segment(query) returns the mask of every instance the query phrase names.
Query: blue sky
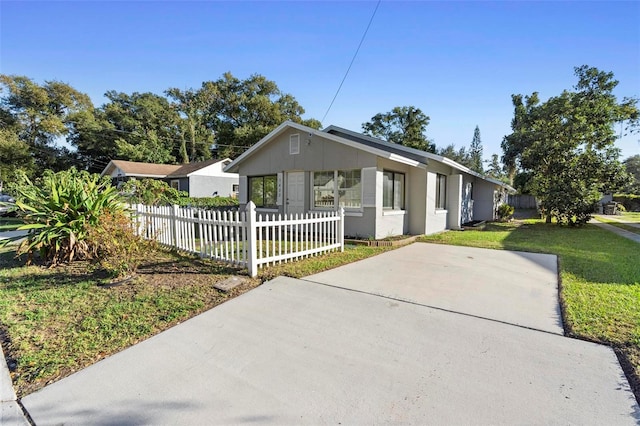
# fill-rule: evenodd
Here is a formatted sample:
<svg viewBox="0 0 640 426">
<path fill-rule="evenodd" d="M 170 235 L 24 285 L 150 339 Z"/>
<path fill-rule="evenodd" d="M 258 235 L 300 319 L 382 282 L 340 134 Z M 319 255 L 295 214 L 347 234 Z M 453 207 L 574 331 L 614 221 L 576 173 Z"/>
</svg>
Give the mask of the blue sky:
<svg viewBox="0 0 640 426">
<path fill-rule="evenodd" d="M 40 83 L 49 80 L 61 80 L 88 94 L 97 106 L 105 102 L 103 95 L 107 90 L 163 93 L 169 87 L 198 88 L 203 81 L 216 80 L 227 71 L 242 79 L 256 72 L 276 82 L 282 91 L 292 94 L 306 110 L 305 118 L 322 119 L 342 79 L 375 8 L 376 2 L 312 1 L 308 2 L 120 1 L 1 1 L 0 6 L 0 73 L 25 75 Z M 389 111 L 396 106 L 415 105 L 432 119 L 426 131 L 440 148 L 453 142 L 458 147 L 470 145 L 475 125 L 480 126 L 485 158 L 500 151 L 500 140 L 510 132 L 511 94 L 538 91 L 543 100 L 575 85 L 573 67 L 585 64 L 613 72 L 620 82 L 616 95 L 640 97 L 640 2 L 408 2 L 382 1 L 353 67 L 323 125 L 333 124 L 357 131 L 376 113 Z M 623 158 L 640 153 L 640 135 L 631 135 L 618 142 Z"/>
</svg>

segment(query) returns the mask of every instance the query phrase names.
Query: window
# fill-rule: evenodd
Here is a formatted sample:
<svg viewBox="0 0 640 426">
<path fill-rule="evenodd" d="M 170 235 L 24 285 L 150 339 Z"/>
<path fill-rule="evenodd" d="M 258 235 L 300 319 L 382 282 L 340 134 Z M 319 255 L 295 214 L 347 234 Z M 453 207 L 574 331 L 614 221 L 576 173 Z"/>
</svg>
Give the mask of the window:
<svg viewBox="0 0 640 426">
<path fill-rule="evenodd" d="M 180 190 L 180 181 L 178 180 L 171 180 L 170 183 L 171 188 L 178 190 Z"/>
<path fill-rule="evenodd" d="M 436 209 L 446 209 L 446 183 L 447 177 L 441 174 L 437 174 L 436 179 L 436 197 L 435 199 Z"/>
<path fill-rule="evenodd" d="M 383 209 L 404 210 L 404 197 L 405 177 L 404 173 L 393 172 L 389 171 L 383 171 Z"/>
<path fill-rule="evenodd" d="M 290 154 L 292 155 L 299 154 L 300 150 L 300 135 L 298 134 L 292 134 L 294 135 L 290 135 Z"/>
<path fill-rule="evenodd" d="M 268 176 L 249 177 L 249 189 L 250 201 L 253 201 L 256 207 L 271 208 L 277 207 L 277 175 L 266 175 Z"/>
<path fill-rule="evenodd" d="M 361 208 L 361 170 L 351 170 L 349 171 L 337 171 L 338 192 L 339 198 L 338 205 L 347 208 Z"/>
<path fill-rule="evenodd" d="M 331 172 L 313 172 L 313 179 L 314 207 L 329 208 L 333 208 L 335 204 L 335 174 L 332 170 Z"/>
<path fill-rule="evenodd" d="M 233 184 L 232 187 L 232 192 L 237 193 L 239 192 L 239 184 Z"/>
<path fill-rule="evenodd" d="M 350 170 L 346 171 L 335 171 L 313 172 L 313 206 L 317 208 L 335 209 L 336 205 L 346 208 L 360 208 L 362 195 L 361 186 L 361 170 Z"/>
</svg>

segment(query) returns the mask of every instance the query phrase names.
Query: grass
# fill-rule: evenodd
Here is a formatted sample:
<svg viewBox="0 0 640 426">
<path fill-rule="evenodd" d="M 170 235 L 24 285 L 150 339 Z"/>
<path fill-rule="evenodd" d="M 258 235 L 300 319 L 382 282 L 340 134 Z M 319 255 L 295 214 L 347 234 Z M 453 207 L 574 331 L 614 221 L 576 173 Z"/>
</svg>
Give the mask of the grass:
<svg viewBox="0 0 640 426">
<path fill-rule="evenodd" d="M 620 356 L 637 396 L 640 391 L 640 245 L 590 224 L 580 228 L 563 227 L 553 224 L 545 224 L 539 220 L 527 220 L 501 224 L 489 224 L 484 231 L 448 232 L 431 236 L 421 237 L 419 241 L 486 248 L 513 250 L 556 254 L 559 258 L 561 283 L 561 301 L 563 308 L 566 332 L 573 337 L 611 345 Z"/>
<path fill-rule="evenodd" d="M 81 263 L 61 268 L 48 269 L 38 266 L 24 266 L 24 262 L 15 259 L 14 253 L 5 248 L 0 253 L 0 335 L 17 393 L 21 397 L 43 386 L 149 337 L 259 284 L 258 280 L 248 279 L 244 287 L 228 294 L 216 290 L 212 284 L 239 271 L 214 263 L 161 251 L 151 254 L 152 260 L 142 266 L 138 278 L 132 282 L 111 288 L 97 286 L 105 281 L 105 275 Z"/>
<path fill-rule="evenodd" d="M 0 249 L 0 340 L 9 363 L 16 393 L 21 397 L 166 329 L 278 275 L 301 277 L 378 254 L 392 248 L 355 246 L 346 248 L 344 253 L 336 252 L 261 269 L 259 279 L 249 279 L 245 286 L 230 294 L 222 293 L 211 285 L 241 271 L 216 263 L 189 256 L 182 256 L 161 250 L 151 254 L 147 263 L 141 267 L 138 278 L 134 282 L 111 288 L 98 286 L 106 281 L 105 275 L 83 263 L 52 269 L 35 266 L 24 266 L 24 259 L 15 259 L 15 253 L 9 248 Z"/>
<path fill-rule="evenodd" d="M 640 234 L 640 228 L 636 226 L 632 226 L 627 223 L 621 222 L 618 220 L 612 219 L 606 216 L 598 216 L 594 218 L 600 222 L 605 223 L 636 234 Z M 622 219 L 626 221 L 626 218 Z"/>
<path fill-rule="evenodd" d="M 622 218 L 627 222 L 640 223 L 640 212 L 622 212 Z"/>
</svg>

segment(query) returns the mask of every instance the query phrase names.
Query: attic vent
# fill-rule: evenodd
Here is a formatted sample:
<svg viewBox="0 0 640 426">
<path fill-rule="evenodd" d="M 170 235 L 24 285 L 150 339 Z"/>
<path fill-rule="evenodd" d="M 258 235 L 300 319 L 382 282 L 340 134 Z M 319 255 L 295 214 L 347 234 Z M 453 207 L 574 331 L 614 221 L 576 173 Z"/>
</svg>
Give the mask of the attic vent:
<svg viewBox="0 0 640 426">
<path fill-rule="evenodd" d="M 300 150 L 300 135 L 298 134 L 294 134 L 290 136 L 290 154 L 292 155 L 299 154 Z"/>
</svg>

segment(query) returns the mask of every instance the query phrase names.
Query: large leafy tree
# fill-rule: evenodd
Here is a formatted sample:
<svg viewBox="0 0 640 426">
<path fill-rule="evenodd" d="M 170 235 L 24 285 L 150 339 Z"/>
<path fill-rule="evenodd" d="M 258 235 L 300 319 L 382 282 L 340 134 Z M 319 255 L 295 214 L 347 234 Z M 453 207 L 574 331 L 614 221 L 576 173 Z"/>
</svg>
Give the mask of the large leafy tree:
<svg viewBox="0 0 640 426">
<path fill-rule="evenodd" d="M 504 174 L 503 170 L 498 154 L 492 154 L 491 161 L 490 161 L 485 174 L 489 177 L 498 179 L 502 177 Z"/>
<path fill-rule="evenodd" d="M 173 109 L 179 114 L 181 119 L 180 126 L 180 137 L 179 158 L 180 162 L 185 163 L 196 161 L 202 161 L 211 158 L 211 148 L 214 142 L 214 135 L 213 130 L 207 128 L 207 113 L 211 97 L 207 94 L 206 90 L 192 90 L 194 89 L 181 90 L 177 88 L 171 88 L 164 92 L 172 102 Z"/>
<path fill-rule="evenodd" d="M 483 173 L 483 148 L 481 140 L 480 131 L 479 126 L 475 126 L 474 133 L 472 141 L 470 145 L 469 154 L 469 168 L 479 173 Z"/>
<path fill-rule="evenodd" d="M 48 168 L 56 170 L 65 169 L 73 159 L 70 151 L 57 145 L 57 141 L 67 136 L 71 127 L 78 116 L 93 107 L 89 97 L 85 94 L 78 91 L 69 85 L 58 81 L 47 81 L 41 86 L 25 76 L 5 75 L 0 75 L 0 124 L 4 130 L 10 129 L 15 132 L 19 139 L 27 144 L 36 166 L 40 170 Z"/>
<path fill-rule="evenodd" d="M 85 115 L 78 129 L 80 134 L 74 141 L 80 153 L 94 158 L 98 157 L 103 162 L 113 158 L 154 163 L 174 163 L 180 154 L 181 122 L 178 113 L 164 97 L 151 93 L 138 93 L 128 94 L 109 90 L 105 95 L 110 101 L 95 111 L 93 117 Z"/>
<path fill-rule="evenodd" d="M 624 189 L 625 192 L 637 195 L 640 195 L 640 155 L 634 155 L 624 160 L 624 163 L 626 170 L 630 176 L 630 182 Z"/>
<path fill-rule="evenodd" d="M 14 182 L 21 174 L 32 175 L 35 169 L 33 159 L 30 152 L 27 143 L 19 139 L 17 134 L 10 129 L 4 129 L 0 128 L 0 193 L 6 182 Z"/>
<path fill-rule="evenodd" d="M 456 149 L 455 144 L 450 144 L 443 148 L 436 149 L 437 154 L 455 161 L 458 163 L 467 167 L 470 167 L 470 156 L 465 147 L 461 147 L 460 149 Z"/>
<path fill-rule="evenodd" d="M 381 138 L 390 142 L 425 151 L 436 153 L 435 144 L 426 137 L 426 128 L 429 123 L 430 118 L 419 109 L 413 106 L 394 107 L 390 112 L 376 114 L 370 121 L 362 124 L 362 128 L 365 134 L 375 137 Z"/>
<path fill-rule="evenodd" d="M 531 175 L 530 190 L 539 200 L 548 221 L 554 216 L 559 223 L 580 224 L 587 222 L 602 192 L 612 191 L 624 184 L 624 171 L 618 159 L 619 151 L 614 144 L 617 136 L 613 126 L 617 123 L 627 123 L 627 131 L 635 131 L 638 126 L 639 113 L 636 99 L 625 98 L 620 103 L 612 92 L 618 83 L 610 72 L 604 72 L 592 67 L 584 66 L 575 68 L 578 81 L 573 91 L 566 91 L 541 103 L 536 92 L 529 96 L 513 95 L 514 115 L 511 134 L 505 137 L 502 143 L 504 163 L 512 173 L 519 169 Z"/>
<path fill-rule="evenodd" d="M 203 103 L 207 105 L 207 128 L 213 131 L 219 157 L 236 157 L 258 141 L 283 122 L 289 120 L 309 126 L 316 129 L 320 127 L 320 121 L 313 119 L 305 120 L 301 118 L 304 110 L 292 95 L 281 92 L 276 83 L 258 74 L 253 75 L 244 80 L 240 80 L 228 72 L 219 79 L 215 81 L 204 82 L 200 90 L 200 95 Z"/>
</svg>

